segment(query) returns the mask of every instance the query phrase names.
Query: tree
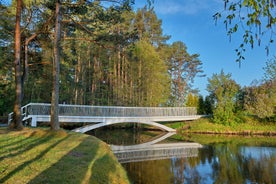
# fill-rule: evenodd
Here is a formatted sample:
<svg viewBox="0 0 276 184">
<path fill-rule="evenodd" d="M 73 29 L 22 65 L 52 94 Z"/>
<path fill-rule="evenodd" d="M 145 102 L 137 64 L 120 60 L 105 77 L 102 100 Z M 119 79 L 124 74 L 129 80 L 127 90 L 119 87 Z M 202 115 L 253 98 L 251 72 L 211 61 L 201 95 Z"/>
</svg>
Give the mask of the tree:
<svg viewBox="0 0 276 184">
<path fill-rule="evenodd" d="M 245 96 L 244 98 L 245 108 L 249 113 L 253 114 L 262 119 L 267 118 L 269 118 L 275 116 L 276 108 L 276 57 L 274 56 L 275 57 L 271 59 L 266 62 L 266 66 L 262 69 L 264 69 L 264 79 L 263 81 L 258 83 L 256 82 L 249 87 L 245 88 Z"/>
<path fill-rule="evenodd" d="M 276 82 L 274 81 L 270 81 L 266 82 L 257 84 L 253 85 L 252 83 L 250 87 L 245 88 L 244 103 L 245 110 L 247 110 L 250 114 L 255 115 L 261 119 L 268 118 L 272 117 L 274 115 L 275 107 L 276 102 L 275 102 Z"/>
<path fill-rule="evenodd" d="M 180 42 L 175 42 L 171 45 L 169 46 L 168 51 L 169 53 L 167 57 L 167 61 L 169 66 L 169 73 L 171 77 L 172 82 L 171 105 L 179 106 L 183 106 L 185 103 L 186 97 L 188 93 L 191 89 L 194 78 L 199 74 L 203 72 L 201 68 L 202 63 L 199 59 L 199 55 L 198 54 L 194 54 L 190 55 L 187 51 L 187 47 L 184 43 L 179 41 Z"/>
<path fill-rule="evenodd" d="M 0 116 L 5 116 L 10 112 L 13 110 L 14 99 L 14 95 L 11 95 L 11 91 L 15 93 L 15 85 L 14 78 L 12 70 L 14 61 L 14 50 L 13 52 L 14 47 L 13 43 L 14 37 L 14 27 L 15 19 L 14 21 L 15 16 L 11 12 L 7 6 L 1 5 L 1 0 L 0 3 L 0 43 L 0 82 Z"/>
<path fill-rule="evenodd" d="M 14 56 L 15 56 L 14 61 L 15 75 L 16 93 L 14 107 L 13 111 L 14 113 L 13 119 L 11 125 L 10 123 L 10 128 L 13 129 L 22 130 L 23 128 L 23 126 L 21 117 L 21 113 L 22 93 L 21 74 L 21 30 L 20 25 L 22 6 L 22 0 L 17 0 L 16 11 L 15 33 L 14 39 L 15 37 Z"/>
<path fill-rule="evenodd" d="M 60 0 L 56 0 L 56 4 L 55 23 L 54 42 L 53 55 L 54 55 L 53 64 L 53 72 L 52 70 L 53 78 L 52 92 L 51 105 L 51 121 L 50 119 L 51 130 L 57 130 L 60 128 L 59 117 L 59 83 L 60 63 L 60 47 L 61 27 L 61 4 Z"/>
<path fill-rule="evenodd" d="M 203 97 L 201 94 L 198 98 L 197 111 L 198 114 L 206 114 L 205 106 L 205 102 Z"/>
<path fill-rule="evenodd" d="M 145 7 L 135 12 L 129 10 L 130 1 L 121 0 L 108 3 L 97 1 L 24 1 L 21 16 L 21 39 L 22 43 L 21 48 L 21 85 L 24 98 L 22 103 L 37 102 L 47 102 L 54 101 L 51 114 L 58 114 L 58 102 L 95 105 L 111 105 L 156 106 L 168 104 L 168 97 L 172 94 L 171 89 L 178 90 L 177 86 L 179 83 L 180 104 L 185 105 L 186 96 L 191 90 L 193 78 L 201 71 L 200 67 L 201 63 L 198 59 L 198 54 L 191 55 L 187 53 L 187 49 L 184 43 L 178 42 L 171 45 L 166 43 L 169 37 L 162 33 L 162 21 L 158 19 L 153 9 Z M 4 82 L 0 84 L 1 97 L 0 104 L 13 101 L 13 96 L 5 99 L 7 91 L 16 87 L 10 84 L 10 78 L 13 72 L 7 62 L 11 60 L 13 52 L 9 47 L 14 41 L 14 29 L 11 23 L 15 18 L 14 3 L 9 7 L 14 12 L 9 16 L 0 17 L 0 38 L 1 42 L 0 75 Z M 60 12 L 62 15 L 60 37 L 59 39 L 57 32 L 59 26 L 56 16 L 56 6 L 58 2 L 62 7 Z M 51 120 L 51 129 L 59 129 L 55 124 L 56 120 Z M 1 11 L 4 15 L 8 14 L 3 4 Z M 52 99 L 49 89 L 53 86 Z M 168 72 L 175 70 L 174 74 Z M 23 80 L 25 87 L 23 91 Z M 175 82 L 173 87 L 171 82 Z M 173 105 L 177 105 L 176 100 Z"/>
<path fill-rule="evenodd" d="M 264 79 L 267 81 L 271 81 L 276 80 L 276 56 L 274 56 L 274 57 L 266 62 L 266 66 L 263 68 L 265 73 L 264 74 Z"/>
<path fill-rule="evenodd" d="M 10 126 L 11 128 L 15 126 L 22 124 L 21 116 L 21 112 L 19 116 L 19 111 L 21 111 L 21 106 L 23 100 L 24 94 L 24 82 L 28 75 L 28 70 L 29 66 L 28 59 L 29 51 L 28 47 L 32 40 L 37 37 L 41 29 L 39 25 L 49 24 L 45 22 L 39 23 L 41 19 L 39 19 L 41 12 L 36 4 L 31 1 L 13 1 L 10 6 L 5 6 L 1 4 L 1 10 L 6 9 L 5 15 L 8 17 L 2 17 L 1 15 L 1 20 L 3 20 L 1 27 L 3 30 L 4 41 L 2 40 L 6 45 L 14 41 L 15 45 L 14 49 L 15 57 L 15 79 L 16 83 L 14 113 L 13 121 Z M 14 30 L 10 30 L 9 27 L 8 19 L 13 20 L 10 15 L 14 15 L 16 18 L 16 24 L 15 22 L 16 27 Z M 15 35 L 13 39 L 8 36 L 11 32 Z M 24 40 L 24 44 L 20 43 Z M 20 127 L 16 129 L 21 129 Z M 24 52 L 20 51 L 24 50 Z"/>
<path fill-rule="evenodd" d="M 252 49 L 256 44 L 260 45 L 262 40 L 269 38 L 265 48 L 268 55 L 269 51 L 270 44 L 274 42 L 274 30 L 276 22 L 275 10 L 276 2 L 275 0 L 240 0 L 236 1 L 232 0 L 224 0 L 224 11 L 216 13 L 213 17 L 216 21 L 225 15 L 224 23 L 227 30 L 227 34 L 231 41 L 231 35 L 237 32 L 241 29 L 243 33 L 242 43 L 240 45 L 238 49 L 236 49 L 237 57 L 238 55 L 237 61 L 240 62 L 244 59 L 243 52 L 246 52 L 245 45 L 250 45 Z"/>
<path fill-rule="evenodd" d="M 152 44 L 145 40 L 140 40 L 142 41 L 137 42 L 135 46 L 132 54 L 133 58 L 137 60 L 134 66 L 140 75 L 136 76 L 135 82 L 137 87 L 137 92 L 140 106 L 159 106 L 166 103 L 168 99 L 170 88 L 170 82 L 166 64 L 159 56 Z"/>
<path fill-rule="evenodd" d="M 205 97 L 204 105 L 205 113 L 205 114 L 209 115 L 213 114 L 213 111 L 214 107 L 213 106 L 214 104 L 212 96 L 209 95 Z"/>
<path fill-rule="evenodd" d="M 187 96 L 186 105 L 188 107 L 197 107 L 199 102 L 199 97 L 198 96 L 191 93 L 190 92 Z"/>
<path fill-rule="evenodd" d="M 215 123 L 225 124 L 226 125 L 230 125 L 235 122 L 234 112 L 235 102 L 235 98 L 237 93 L 239 89 L 239 85 L 232 79 L 231 78 L 231 74 L 225 74 L 223 70 L 222 70 L 220 74 L 215 74 L 210 78 L 208 78 L 208 81 L 207 90 L 213 98 L 215 105 L 214 103 L 213 118 Z"/>
</svg>

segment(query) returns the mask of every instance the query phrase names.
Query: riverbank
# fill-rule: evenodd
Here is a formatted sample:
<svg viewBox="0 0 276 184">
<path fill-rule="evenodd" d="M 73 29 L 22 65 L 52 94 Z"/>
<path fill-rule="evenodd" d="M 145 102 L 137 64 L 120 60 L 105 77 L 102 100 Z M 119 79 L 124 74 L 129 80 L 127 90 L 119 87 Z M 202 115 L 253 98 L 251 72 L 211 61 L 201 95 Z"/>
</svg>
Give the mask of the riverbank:
<svg viewBox="0 0 276 184">
<path fill-rule="evenodd" d="M 4 127 L 0 127 L 0 183 L 129 183 L 126 172 L 118 162 L 108 145 L 96 138 L 89 135 L 63 131 L 51 132 L 45 129 L 37 128 L 26 128 L 22 131 L 9 131 Z M 178 130 L 181 136 L 192 135 L 204 136 L 199 138 L 196 137 L 194 141 L 199 141 L 206 140 L 206 134 L 210 134 L 212 142 L 217 137 L 213 134 L 220 135 L 226 134 L 233 135 L 255 135 L 276 136 L 276 123 L 262 123 L 252 120 L 231 126 L 227 126 L 211 123 L 208 118 L 203 118 L 198 120 L 189 122 L 168 123 L 167 125 Z M 216 139 L 221 141 L 220 136 Z"/>
<path fill-rule="evenodd" d="M 166 124 L 169 126 L 175 129 L 180 133 L 209 134 L 221 134 L 242 135 L 255 135 L 272 136 L 276 136 L 276 124 L 271 122 L 263 123 L 264 122 L 259 122 L 253 119 L 247 119 L 245 123 L 241 123 L 232 125 L 230 126 L 219 124 L 212 123 L 210 119 L 208 118 L 202 118 L 197 120 L 183 123 L 184 122 Z"/>
<path fill-rule="evenodd" d="M 107 144 L 92 136 L 71 132 L 67 132 L 62 130 L 57 132 L 51 132 L 47 130 L 38 128 L 26 128 L 22 131 L 9 131 L 5 128 L 0 128 L 0 183 L 73 183 L 71 184 L 80 183 L 129 183 L 126 172 L 115 157 Z"/>
</svg>

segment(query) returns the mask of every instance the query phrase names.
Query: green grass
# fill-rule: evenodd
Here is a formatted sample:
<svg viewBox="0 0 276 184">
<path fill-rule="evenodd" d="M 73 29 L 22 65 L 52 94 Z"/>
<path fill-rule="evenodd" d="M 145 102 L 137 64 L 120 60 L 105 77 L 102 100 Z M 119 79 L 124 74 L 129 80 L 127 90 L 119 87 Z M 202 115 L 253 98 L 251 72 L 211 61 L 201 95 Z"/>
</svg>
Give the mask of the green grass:
<svg viewBox="0 0 276 184">
<path fill-rule="evenodd" d="M 187 122 L 181 122 L 166 124 L 167 125 L 178 130 L 179 132 L 186 133 L 202 133 L 207 134 L 205 133 L 216 134 L 229 134 L 258 135 L 276 135 L 276 124 L 274 123 L 265 123 L 259 122 L 253 119 L 247 118 L 245 123 L 240 123 L 229 126 L 228 125 L 218 124 L 212 123 L 209 118 L 201 118 L 201 119 L 193 121 Z"/>
<path fill-rule="evenodd" d="M 13 132 L 8 131 L 4 128 L 0 128 L 0 183 L 64 183 L 68 184 L 85 183 L 117 183 L 128 183 L 127 174 L 117 160 L 111 151 L 108 145 L 96 138 L 91 136 L 70 132 L 61 131 L 53 132 L 41 129 L 24 129 L 23 131 Z"/>
<path fill-rule="evenodd" d="M 232 143 L 241 145 L 254 146 L 267 146 L 276 147 L 276 141 L 275 137 L 271 136 L 254 136 L 250 135 L 244 136 L 240 135 L 236 135 L 210 134 L 176 134 L 171 137 L 172 138 L 176 139 L 174 140 L 190 141 L 199 143 L 203 145 L 220 144 L 225 144 Z"/>
</svg>

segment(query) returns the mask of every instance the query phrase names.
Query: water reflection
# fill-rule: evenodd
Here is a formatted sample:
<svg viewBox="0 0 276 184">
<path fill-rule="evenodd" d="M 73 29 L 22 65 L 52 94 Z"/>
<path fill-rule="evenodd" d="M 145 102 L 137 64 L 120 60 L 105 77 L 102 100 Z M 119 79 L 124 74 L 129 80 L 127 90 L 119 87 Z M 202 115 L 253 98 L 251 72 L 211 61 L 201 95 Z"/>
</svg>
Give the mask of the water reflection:
<svg viewBox="0 0 276 184">
<path fill-rule="evenodd" d="M 120 163 L 125 163 L 143 161 L 153 160 L 157 160 L 173 158 L 194 157 L 198 157 L 198 148 L 202 148 L 201 144 L 195 143 L 167 143 L 165 144 L 155 144 L 151 145 L 147 144 L 134 145 L 130 146 L 121 146 L 111 145 L 111 148 Z"/>
<path fill-rule="evenodd" d="M 201 173 L 199 177 L 200 181 L 204 182 L 207 181 L 213 183 L 276 183 L 276 148 L 271 148 L 268 153 L 265 147 L 258 147 L 263 150 L 260 152 L 255 152 L 256 147 L 248 146 L 241 146 L 234 143 L 227 143 L 225 144 L 219 144 L 211 145 L 204 149 L 199 153 L 200 161 L 194 169 Z M 254 157 L 250 154 L 248 152 L 254 153 Z M 202 172 L 206 172 L 203 175 Z"/>
<path fill-rule="evenodd" d="M 269 183 L 276 183 L 276 149 L 275 138 L 260 138 L 256 139 L 252 138 L 236 137 L 211 137 L 203 136 L 196 139 L 192 139 L 204 144 L 203 148 L 198 150 L 198 157 L 174 157 L 167 159 L 125 163 L 122 164 L 127 171 L 130 179 L 133 183 L 144 184 L 150 183 L 148 184 L 156 183 L 160 184 L 165 183 Z M 142 145 L 145 141 L 157 136 L 156 133 L 148 132 L 141 132 L 133 136 L 138 140 L 133 141 Z M 130 139 L 135 139 L 130 136 L 134 133 L 124 131 L 115 133 L 115 139 L 127 137 Z M 173 136 L 161 142 L 161 144 L 174 142 L 183 139 L 182 135 L 173 135 Z M 106 137 L 112 137 L 112 131 L 107 132 L 109 133 L 101 136 Z M 187 138 L 184 138 L 185 141 L 192 141 Z"/>
</svg>

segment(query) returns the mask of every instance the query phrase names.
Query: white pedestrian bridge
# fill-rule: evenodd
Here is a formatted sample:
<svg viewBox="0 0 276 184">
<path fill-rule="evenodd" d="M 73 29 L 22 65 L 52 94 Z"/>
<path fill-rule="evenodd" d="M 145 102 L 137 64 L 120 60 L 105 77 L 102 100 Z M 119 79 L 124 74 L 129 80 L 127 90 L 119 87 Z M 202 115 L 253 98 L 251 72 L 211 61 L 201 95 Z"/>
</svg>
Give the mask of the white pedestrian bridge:
<svg viewBox="0 0 276 184">
<path fill-rule="evenodd" d="M 123 123 L 138 123 L 145 124 L 159 128 L 165 131 L 172 132 L 177 131 L 160 123 L 163 122 L 173 122 L 180 121 L 193 120 L 197 119 L 201 117 L 201 115 L 197 115 L 196 107 L 134 107 L 112 106 L 99 106 L 81 105 L 77 105 L 59 104 L 59 122 L 76 123 L 86 123 L 87 125 L 76 129 L 73 131 L 83 133 L 97 128 L 114 124 Z M 50 116 L 51 104 L 43 103 L 29 103 L 21 108 L 23 119 L 23 121 L 31 121 L 31 126 L 36 127 L 38 122 L 50 122 Z M 12 119 L 12 114 L 10 112 L 8 122 L 10 123 Z"/>
</svg>

